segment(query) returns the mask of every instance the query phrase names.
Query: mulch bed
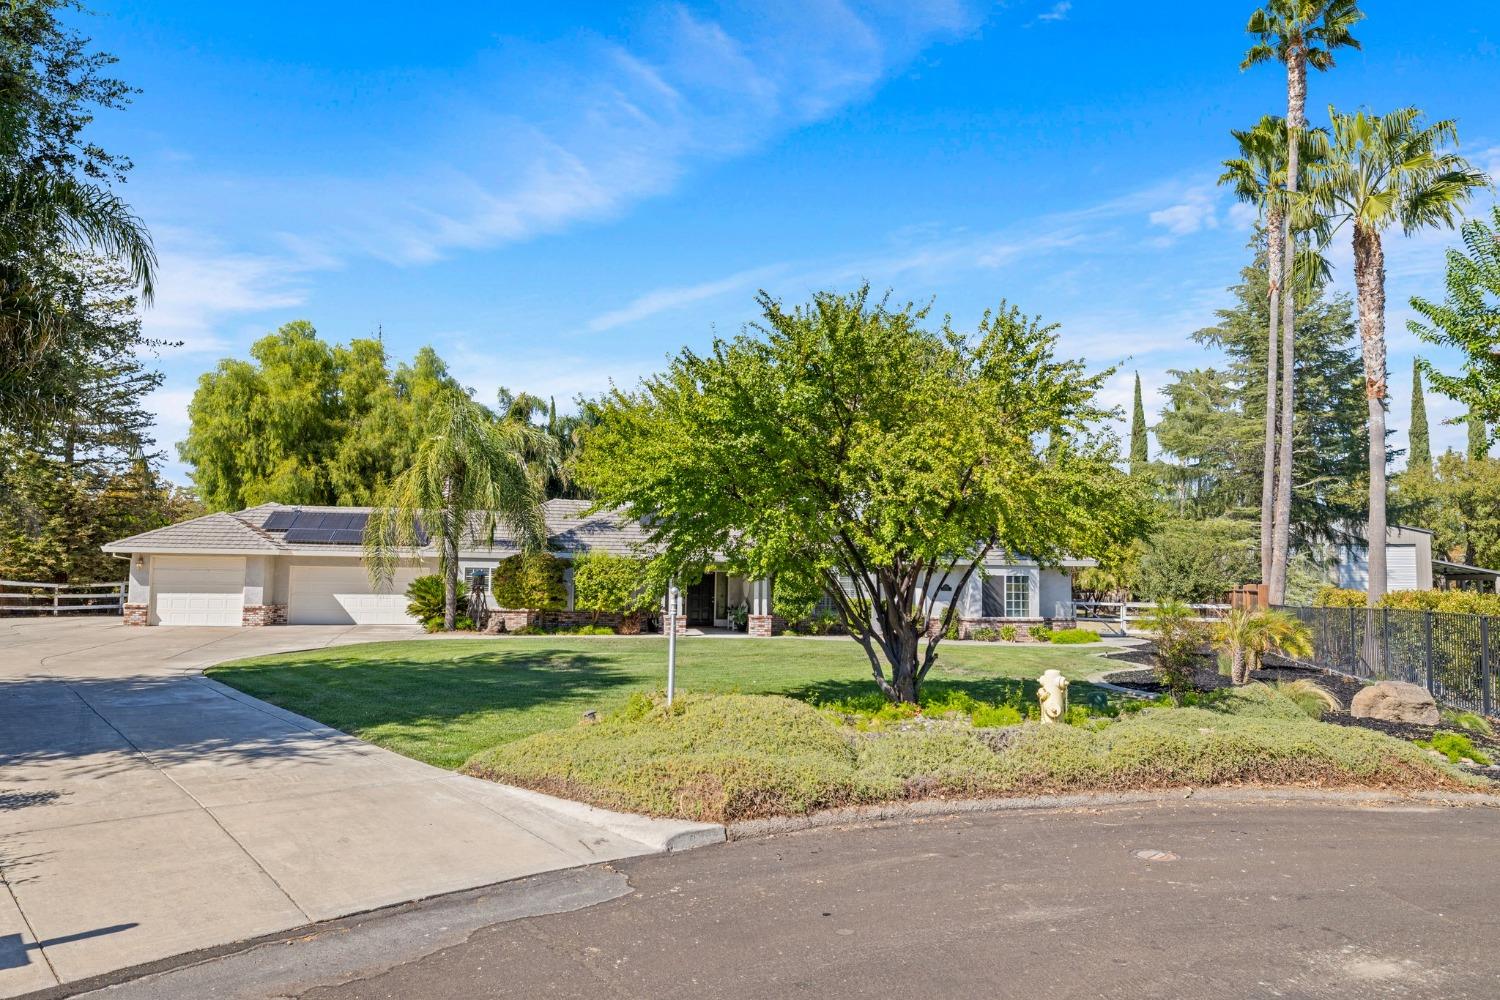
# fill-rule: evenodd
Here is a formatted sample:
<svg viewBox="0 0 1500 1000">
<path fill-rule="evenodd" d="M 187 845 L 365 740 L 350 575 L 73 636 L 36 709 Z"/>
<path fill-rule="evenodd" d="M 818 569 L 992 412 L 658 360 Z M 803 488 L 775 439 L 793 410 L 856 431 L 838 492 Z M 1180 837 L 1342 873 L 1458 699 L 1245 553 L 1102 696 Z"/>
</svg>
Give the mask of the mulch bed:
<svg viewBox="0 0 1500 1000">
<path fill-rule="evenodd" d="M 1252 682 L 1276 683 L 1280 681 L 1311 680 L 1332 693 L 1340 702 L 1341 710 L 1326 712 L 1321 721 L 1337 725 L 1371 729 L 1401 740 L 1427 740 L 1440 731 L 1456 732 L 1469 738 L 1474 746 L 1500 763 L 1500 735 L 1490 736 L 1449 725 L 1431 726 L 1354 717 L 1348 711 L 1352 698 L 1367 682 L 1322 669 L 1283 664 L 1266 666 L 1251 673 Z M 1152 669 L 1125 669 L 1105 675 L 1106 682 L 1157 696 L 1165 692 L 1165 687 Z M 1205 656 L 1201 665 L 1195 669 L 1192 680 L 1195 690 L 1212 691 L 1232 686 L 1230 679 L 1219 672 L 1216 659 Z M 1109 657 L 1133 664 L 1150 664 L 1154 653 L 1149 646 L 1132 648 Z M 1474 768 L 1470 772 L 1500 784 L 1500 768 Z"/>
</svg>

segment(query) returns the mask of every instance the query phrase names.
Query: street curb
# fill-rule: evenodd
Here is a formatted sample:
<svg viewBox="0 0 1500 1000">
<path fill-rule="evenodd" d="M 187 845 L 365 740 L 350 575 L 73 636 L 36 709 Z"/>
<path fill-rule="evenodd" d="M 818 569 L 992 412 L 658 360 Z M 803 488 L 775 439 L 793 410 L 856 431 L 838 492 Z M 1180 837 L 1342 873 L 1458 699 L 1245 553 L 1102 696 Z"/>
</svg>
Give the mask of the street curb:
<svg viewBox="0 0 1500 1000">
<path fill-rule="evenodd" d="M 721 824 L 659 818 L 608 810 L 572 800 L 559 798 L 516 786 L 484 781 L 490 788 L 529 805 L 604 829 L 608 832 L 652 848 L 658 853 L 674 853 L 725 842 L 728 838 L 727 828 Z M 471 778 L 477 782 L 485 779 Z"/>
<path fill-rule="evenodd" d="M 1282 802 L 1372 806 L 1398 806 L 1418 804 L 1436 807 L 1467 807 L 1500 808 L 1500 795 L 1476 793 L 1348 791 L 1310 789 L 1192 788 L 1153 792 L 1080 794 L 989 799 L 949 800 L 925 800 L 835 809 L 804 816 L 768 818 L 731 823 L 727 828 L 727 839 L 734 841 L 827 827 L 876 822 L 1000 812 L 1039 811 L 1137 805 L 1164 805 L 1188 801 L 1246 805 Z"/>
</svg>

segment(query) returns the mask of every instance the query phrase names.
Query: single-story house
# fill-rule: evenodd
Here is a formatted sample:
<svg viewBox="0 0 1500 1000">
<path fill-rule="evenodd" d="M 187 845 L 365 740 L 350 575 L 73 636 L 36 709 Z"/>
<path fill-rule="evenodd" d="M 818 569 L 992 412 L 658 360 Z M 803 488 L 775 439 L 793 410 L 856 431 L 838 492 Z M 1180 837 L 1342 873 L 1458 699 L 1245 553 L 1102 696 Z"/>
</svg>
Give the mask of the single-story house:
<svg viewBox="0 0 1500 1000">
<path fill-rule="evenodd" d="M 1465 589 L 1500 591 L 1500 571 L 1453 562 L 1442 558 L 1443 552 L 1434 553 L 1434 533 L 1426 529 L 1396 524 L 1388 526 L 1386 539 L 1387 591 L 1445 589 Z M 1366 591 L 1369 579 L 1367 542 L 1361 539 L 1335 547 L 1331 568 L 1331 582 L 1342 588 Z"/>
<path fill-rule="evenodd" d="M 215 513 L 108 543 L 103 550 L 130 561 L 124 620 L 131 625 L 250 626 L 316 624 L 414 624 L 403 592 L 415 577 L 437 571 L 437 552 L 430 544 L 397 568 L 392 582 L 381 588 L 371 583 L 363 559 L 362 534 L 370 508 L 265 504 L 232 513 Z M 1064 625 L 1073 623 L 1071 569 L 1093 563 L 1075 559 L 1053 568 L 1031 560 L 992 555 L 957 596 L 962 632 L 983 624 L 1015 624 L 1021 629 L 1042 623 Z M 785 625 L 773 613 L 770 581 L 749 579 L 716 566 L 683 592 L 681 627 L 728 627 L 732 608 L 746 607 L 751 635 L 773 635 Z M 638 556 L 649 542 L 643 527 L 611 511 L 589 513 L 589 501 L 554 499 L 544 505 L 550 549 L 564 561 L 591 549 Z M 471 585 L 478 576 L 489 594 L 489 575 L 500 560 L 518 552 L 508 540 L 471 537 L 460 548 L 460 572 Z M 947 608 L 957 578 L 939 584 L 938 605 Z M 568 612 L 573 612 L 572 568 L 567 568 Z"/>
</svg>

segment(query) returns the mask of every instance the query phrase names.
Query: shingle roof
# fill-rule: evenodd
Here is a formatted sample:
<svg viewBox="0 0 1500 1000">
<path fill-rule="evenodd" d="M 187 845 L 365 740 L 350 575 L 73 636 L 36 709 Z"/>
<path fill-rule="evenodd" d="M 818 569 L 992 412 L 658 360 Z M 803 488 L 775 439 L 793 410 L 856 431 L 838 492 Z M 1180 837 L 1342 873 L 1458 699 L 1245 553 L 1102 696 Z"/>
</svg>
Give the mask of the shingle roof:
<svg viewBox="0 0 1500 1000">
<path fill-rule="evenodd" d="M 141 533 L 103 546 L 105 552 L 169 551 L 178 550 L 191 551 L 271 554 L 286 550 L 284 546 L 261 529 L 232 514 L 216 513 Z"/>
<path fill-rule="evenodd" d="M 105 551 L 123 553 L 172 551 L 276 554 L 297 551 L 303 547 L 285 542 L 282 532 L 268 531 L 262 527 L 273 512 L 290 507 L 268 502 L 234 513 L 217 513 L 112 542 L 103 547 Z M 637 554 L 647 543 L 646 533 L 639 524 L 613 511 L 601 511 L 587 516 L 591 501 L 556 499 L 544 503 L 544 515 L 552 549 L 568 553 L 601 550 L 623 555 Z M 479 521 L 476 517 L 463 550 L 470 552 L 480 551 L 487 555 L 505 555 L 519 550 L 502 527 L 497 531 L 492 547 L 480 536 Z M 296 509 L 309 512 L 369 512 L 372 508 L 298 505 Z M 318 547 L 332 554 L 346 552 L 354 546 L 327 544 Z"/>
</svg>

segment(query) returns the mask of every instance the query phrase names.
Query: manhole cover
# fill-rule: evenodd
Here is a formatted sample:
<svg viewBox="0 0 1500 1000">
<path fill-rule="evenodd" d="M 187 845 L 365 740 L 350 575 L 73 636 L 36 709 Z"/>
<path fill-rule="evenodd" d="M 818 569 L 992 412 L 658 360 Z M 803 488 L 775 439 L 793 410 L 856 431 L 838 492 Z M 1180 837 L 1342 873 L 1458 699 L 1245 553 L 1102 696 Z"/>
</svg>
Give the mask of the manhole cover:
<svg viewBox="0 0 1500 1000">
<path fill-rule="evenodd" d="M 1153 849 L 1140 849 L 1132 852 L 1132 856 L 1139 860 L 1150 862 L 1168 862 L 1178 860 L 1179 856 L 1172 852 Z"/>
</svg>

